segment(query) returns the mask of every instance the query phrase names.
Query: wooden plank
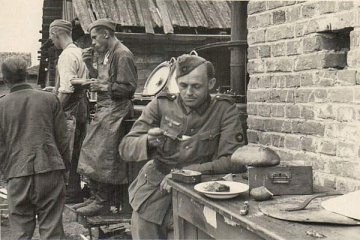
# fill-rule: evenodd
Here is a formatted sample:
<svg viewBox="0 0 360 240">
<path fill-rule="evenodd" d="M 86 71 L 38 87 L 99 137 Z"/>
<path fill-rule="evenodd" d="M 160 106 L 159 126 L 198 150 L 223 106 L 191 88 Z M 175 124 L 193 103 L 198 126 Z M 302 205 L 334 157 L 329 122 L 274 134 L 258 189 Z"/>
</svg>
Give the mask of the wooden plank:
<svg viewBox="0 0 360 240">
<path fill-rule="evenodd" d="M 142 12 L 139 1 L 141 0 L 134 0 L 135 5 L 136 9 L 136 15 L 139 22 L 140 27 L 141 26 L 145 26 L 144 23 Z"/>
<path fill-rule="evenodd" d="M 149 8 L 153 22 L 154 22 L 156 27 L 161 27 L 163 26 L 161 16 L 160 17 L 159 12 L 154 3 L 153 0 L 149 0 L 148 3 L 149 1 Z"/>
<path fill-rule="evenodd" d="M 186 2 L 187 1 L 180 1 L 182 0 L 178 1 L 178 5 L 179 4 L 186 19 L 189 27 L 197 27 L 196 21 L 195 20 Z"/>
<path fill-rule="evenodd" d="M 111 12 L 111 11 L 108 4 L 108 0 L 99 0 L 100 4 L 101 5 L 104 12 L 105 12 L 106 18 L 111 19 L 112 19 Z"/>
<path fill-rule="evenodd" d="M 153 34 L 155 33 L 153 27 L 152 19 L 150 14 L 148 1 L 145 1 L 141 0 L 139 1 L 142 14 L 145 26 L 145 32 L 148 33 Z"/>
<path fill-rule="evenodd" d="M 126 26 L 132 26 L 132 25 L 129 12 L 128 10 L 128 6 L 127 1 L 123 0 L 117 0 L 116 2 L 118 13 L 119 11 L 119 17 L 121 20 L 121 25 Z"/>
<path fill-rule="evenodd" d="M 87 32 L 89 24 L 92 22 L 87 10 L 87 8 L 83 6 L 83 3 L 85 3 L 81 0 L 73 0 L 73 4 L 77 17 L 79 18 L 80 24 L 85 33 L 86 32 Z"/>
<path fill-rule="evenodd" d="M 174 7 L 174 10 L 177 18 L 179 22 L 179 25 L 183 27 L 188 27 L 188 24 L 184 15 L 178 2 L 178 0 L 171 0 Z"/>
<path fill-rule="evenodd" d="M 118 14 L 116 9 L 116 5 L 114 4 L 114 0 L 107 0 L 109 1 L 104 1 L 104 5 L 108 6 L 105 8 L 109 11 L 108 14 L 110 18 L 111 19 L 115 22 L 119 22 Z"/>
<path fill-rule="evenodd" d="M 90 8 L 90 10 L 91 8 L 94 13 L 96 17 L 96 19 L 100 19 L 101 17 L 98 11 L 97 2 L 96 0 L 90 0 L 89 2 L 91 6 Z"/>
<path fill-rule="evenodd" d="M 231 28 L 231 11 L 226 2 L 224 1 L 213 1 L 212 3 L 216 11 L 220 21 L 222 25 L 222 28 Z"/>
<path fill-rule="evenodd" d="M 107 18 L 106 13 L 102 4 L 102 1 L 100 0 L 92 0 L 95 2 L 95 6 L 96 6 L 99 17 L 98 19 L 106 18 L 106 16 Z"/>
<path fill-rule="evenodd" d="M 180 21 L 179 23 L 178 16 L 176 14 L 173 4 L 171 0 L 163 0 L 165 4 L 167 11 L 171 21 L 171 24 L 174 26 L 180 26 Z"/>
<path fill-rule="evenodd" d="M 203 12 L 205 16 L 206 19 L 209 24 L 209 28 L 222 28 L 222 26 L 217 16 L 217 13 L 212 4 L 210 1 L 199 1 L 198 3 Z"/>
<path fill-rule="evenodd" d="M 166 3 L 165 4 L 164 0 L 156 0 L 157 5 L 159 9 L 162 19 L 164 31 L 165 34 L 174 33 L 174 30 L 172 25 L 171 20 L 168 13 Z"/>
<path fill-rule="evenodd" d="M 96 19 L 93 12 L 91 8 L 91 0 L 85 0 L 84 3 L 86 6 L 86 8 L 88 12 L 90 18 L 92 22 L 96 20 Z"/>
<path fill-rule="evenodd" d="M 136 10 L 135 5 L 133 0 L 125 0 L 126 2 L 129 15 L 130 26 L 139 26 L 139 23 L 137 18 L 136 17 Z"/>
<path fill-rule="evenodd" d="M 209 27 L 208 23 L 204 15 L 197 2 L 198 1 L 188 1 L 187 3 L 192 14 L 193 15 L 195 20 L 198 27 Z"/>
<path fill-rule="evenodd" d="M 2 193 L 7 194 L 7 189 L 3 188 L 1 188 L 0 191 Z M 1 203 L 0 205 L 1 207 Z"/>
</svg>

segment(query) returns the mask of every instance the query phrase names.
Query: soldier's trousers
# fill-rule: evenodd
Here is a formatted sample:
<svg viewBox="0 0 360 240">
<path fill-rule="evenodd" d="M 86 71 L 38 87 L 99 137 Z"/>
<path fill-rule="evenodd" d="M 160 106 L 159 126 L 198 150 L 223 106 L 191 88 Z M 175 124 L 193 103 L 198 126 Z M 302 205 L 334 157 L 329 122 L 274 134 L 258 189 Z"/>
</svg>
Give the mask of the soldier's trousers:
<svg viewBox="0 0 360 240">
<path fill-rule="evenodd" d="M 64 172 L 60 169 L 59 171 L 55 171 L 10 179 L 7 186 L 9 207 L 9 218 L 12 235 L 10 239 L 31 239 L 35 230 L 36 222 L 36 214 L 38 218 L 40 238 L 43 239 L 64 239 L 64 233 L 62 221 L 62 215 L 65 199 L 65 191 Z"/>
</svg>

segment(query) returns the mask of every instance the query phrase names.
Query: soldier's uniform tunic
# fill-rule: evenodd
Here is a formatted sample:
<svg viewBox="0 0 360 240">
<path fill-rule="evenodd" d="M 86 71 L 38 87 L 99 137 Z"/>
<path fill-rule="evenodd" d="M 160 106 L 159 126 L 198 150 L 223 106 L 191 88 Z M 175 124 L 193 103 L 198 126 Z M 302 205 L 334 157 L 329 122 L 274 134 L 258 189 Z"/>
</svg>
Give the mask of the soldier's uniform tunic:
<svg viewBox="0 0 360 240">
<path fill-rule="evenodd" d="M 239 119 L 239 113 L 235 105 L 228 97 L 222 96 L 209 97 L 202 106 L 196 109 L 192 109 L 184 105 L 180 97 L 176 95 L 164 94 L 159 96 L 148 104 L 140 117 L 135 123 L 131 131 L 123 140 L 119 148 L 120 154 L 125 161 L 142 161 L 149 160 L 129 188 L 130 203 L 136 213 L 144 220 L 163 226 L 169 224 L 164 221 L 171 207 L 171 195 L 160 191 L 159 186 L 165 175 L 169 173 L 174 168 L 181 168 L 194 170 L 209 174 L 234 172 L 244 170 L 243 166 L 235 165 L 230 162 L 230 156 L 236 149 L 244 144 L 243 133 Z M 163 146 L 157 149 L 149 149 L 147 145 L 147 135 L 148 129 L 159 127 L 164 130 L 167 137 Z M 148 234 L 148 238 L 155 237 Z M 142 233 L 139 233 L 140 238 Z"/>
</svg>

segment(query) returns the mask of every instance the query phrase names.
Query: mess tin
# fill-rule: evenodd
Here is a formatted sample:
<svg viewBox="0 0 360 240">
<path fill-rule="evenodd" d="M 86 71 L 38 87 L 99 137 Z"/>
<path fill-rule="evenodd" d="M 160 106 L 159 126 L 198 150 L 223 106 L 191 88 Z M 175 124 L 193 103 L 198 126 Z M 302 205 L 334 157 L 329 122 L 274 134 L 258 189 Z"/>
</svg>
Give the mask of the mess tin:
<svg viewBox="0 0 360 240">
<path fill-rule="evenodd" d="M 172 170 L 172 179 L 179 182 L 186 183 L 200 183 L 201 181 L 201 174 L 200 172 L 189 170 L 176 169 Z"/>
</svg>

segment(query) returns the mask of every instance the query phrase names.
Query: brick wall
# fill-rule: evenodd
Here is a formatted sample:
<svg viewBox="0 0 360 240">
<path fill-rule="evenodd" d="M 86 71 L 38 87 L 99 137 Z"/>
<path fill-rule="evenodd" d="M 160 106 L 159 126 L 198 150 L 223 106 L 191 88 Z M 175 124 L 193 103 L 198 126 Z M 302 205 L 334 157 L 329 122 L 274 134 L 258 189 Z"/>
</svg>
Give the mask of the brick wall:
<svg viewBox="0 0 360 240">
<path fill-rule="evenodd" d="M 248 88 L 248 141 L 252 143 L 268 146 L 278 152 L 283 163 L 294 165 L 313 165 L 315 183 L 347 191 L 360 189 L 360 49 L 360 2 L 334 1 L 250 1 L 248 5 L 248 70 L 250 77 Z"/>
</svg>

